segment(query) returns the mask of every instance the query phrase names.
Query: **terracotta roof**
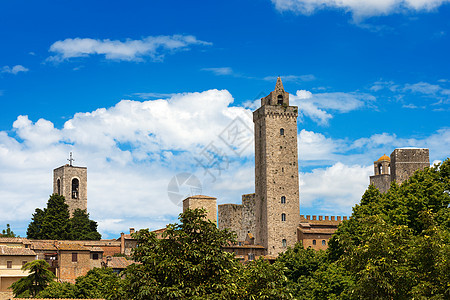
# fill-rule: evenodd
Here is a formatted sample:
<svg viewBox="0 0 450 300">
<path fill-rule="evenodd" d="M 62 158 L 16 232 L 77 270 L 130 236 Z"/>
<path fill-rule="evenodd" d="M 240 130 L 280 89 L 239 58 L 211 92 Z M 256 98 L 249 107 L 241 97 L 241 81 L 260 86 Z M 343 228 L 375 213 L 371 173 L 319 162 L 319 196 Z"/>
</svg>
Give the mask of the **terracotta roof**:
<svg viewBox="0 0 450 300">
<path fill-rule="evenodd" d="M 85 251 L 89 251 L 89 249 L 85 247 L 80 244 L 58 244 L 57 247 L 60 250 L 64 250 L 62 251 L 68 250 Z"/>
<path fill-rule="evenodd" d="M 36 255 L 35 252 L 28 248 L 18 247 L 11 247 L 0 245 L 0 255 L 14 255 L 21 256 L 25 255 L 30 256 L 34 256 Z"/>
<path fill-rule="evenodd" d="M 338 228 L 304 228 L 298 227 L 299 230 L 304 234 L 333 234 L 336 230 Z"/>
<path fill-rule="evenodd" d="M 135 262 L 131 260 L 128 260 L 124 257 L 108 257 L 103 259 L 106 264 L 106 266 L 115 269 L 124 269 Z"/>
<path fill-rule="evenodd" d="M 15 237 L 4 237 L 0 236 L 0 243 L 26 243 L 30 242 L 25 238 Z"/>
<path fill-rule="evenodd" d="M 52 243 L 45 242 L 41 243 L 33 242 L 31 244 L 31 249 L 36 250 L 48 250 L 55 251 L 57 250 L 56 246 Z"/>
<path fill-rule="evenodd" d="M 377 160 L 377 162 L 386 161 L 390 161 L 390 157 L 385 154 Z"/>
<path fill-rule="evenodd" d="M 238 245 L 223 246 L 222 248 L 235 249 L 243 249 L 241 248 L 250 249 L 266 249 L 263 246 L 259 245 L 245 245 L 245 244 L 240 246 Z"/>
<path fill-rule="evenodd" d="M 97 247 L 93 246 L 95 247 L 90 247 L 89 251 L 90 250 L 92 252 L 104 252 L 104 251 L 101 247 Z"/>
<path fill-rule="evenodd" d="M 218 198 L 202 195 L 196 195 L 188 197 L 186 199 L 192 198 L 203 199 L 216 199 Z"/>
</svg>

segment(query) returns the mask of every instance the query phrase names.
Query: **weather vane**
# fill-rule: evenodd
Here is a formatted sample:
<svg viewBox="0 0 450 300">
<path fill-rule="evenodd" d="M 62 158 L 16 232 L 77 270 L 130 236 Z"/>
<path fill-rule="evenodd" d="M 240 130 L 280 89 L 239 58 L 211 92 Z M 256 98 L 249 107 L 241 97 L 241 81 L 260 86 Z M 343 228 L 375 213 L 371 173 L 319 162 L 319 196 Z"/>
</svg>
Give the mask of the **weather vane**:
<svg viewBox="0 0 450 300">
<path fill-rule="evenodd" d="M 68 160 L 70 164 L 70 165 L 71 167 L 74 160 L 72 157 L 72 152 L 70 152 L 70 158 L 66 160 Z"/>
</svg>

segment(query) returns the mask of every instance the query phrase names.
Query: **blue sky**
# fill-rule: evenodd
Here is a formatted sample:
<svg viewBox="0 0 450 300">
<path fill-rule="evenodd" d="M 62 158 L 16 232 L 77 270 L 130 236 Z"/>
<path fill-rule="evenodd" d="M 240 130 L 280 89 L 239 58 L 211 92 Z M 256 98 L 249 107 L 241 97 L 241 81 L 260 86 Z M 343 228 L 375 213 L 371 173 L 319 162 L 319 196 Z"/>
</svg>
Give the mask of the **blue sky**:
<svg viewBox="0 0 450 300">
<path fill-rule="evenodd" d="M 0 169 L 0 228 L 8 223 L 23 236 L 34 208 L 44 206 L 51 191 L 52 169 L 65 163 L 69 152 L 73 150 L 77 165 L 87 166 L 89 171 L 88 204 L 91 217 L 98 221 L 104 237 L 113 237 L 130 227 L 155 229 L 175 220 L 181 209 L 167 198 L 168 183 L 175 175 L 184 172 L 195 174 L 202 183 L 202 193 L 217 197 L 220 203 L 239 203 L 241 194 L 254 192 L 253 145 L 236 154 L 219 137 L 237 118 L 249 127 L 253 127 L 249 114 L 258 106 L 256 100 L 273 90 L 277 76 L 281 76 L 286 90 L 291 93 L 291 103 L 299 106 L 299 141 L 301 214 L 349 215 L 366 187 L 374 160 L 397 147 L 430 147 L 430 161 L 444 160 L 449 154 L 450 144 L 449 112 L 450 106 L 450 4 L 443 0 L 254 0 L 218 1 L 1 1 L 0 38 Z M 223 169 L 215 171 L 215 180 L 197 164 L 204 150 L 213 144 L 222 154 Z"/>
</svg>

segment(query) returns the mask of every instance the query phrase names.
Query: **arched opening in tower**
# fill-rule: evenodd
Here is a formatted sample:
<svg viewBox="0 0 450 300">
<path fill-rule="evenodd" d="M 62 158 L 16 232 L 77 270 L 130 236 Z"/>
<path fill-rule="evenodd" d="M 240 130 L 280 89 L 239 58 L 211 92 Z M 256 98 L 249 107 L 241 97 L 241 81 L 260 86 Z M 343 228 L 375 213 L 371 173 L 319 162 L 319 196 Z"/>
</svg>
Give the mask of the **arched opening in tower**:
<svg viewBox="0 0 450 300">
<path fill-rule="evenodd" d="M 79 180 L 76 178 L 75 177 L 72 181 L 72 199 L 78 199 L 79 195 Z"/>
</svg>

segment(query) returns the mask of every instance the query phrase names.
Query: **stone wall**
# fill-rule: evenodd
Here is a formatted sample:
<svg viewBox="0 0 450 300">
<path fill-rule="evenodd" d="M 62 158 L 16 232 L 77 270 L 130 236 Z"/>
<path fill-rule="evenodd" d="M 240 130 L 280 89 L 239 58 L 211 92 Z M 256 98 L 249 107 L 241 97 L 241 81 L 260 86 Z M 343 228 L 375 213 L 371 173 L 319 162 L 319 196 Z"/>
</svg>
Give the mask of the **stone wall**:
<svg viewBox="0 0 450 300">
<path fill-rule="evenodd" d="M 370 176 L 370 184 L 375 186 L 381 193 L 385 193 L 390 188 L 391 180 L 391 175 L 389 174 L 384 174 L 382 175 L 376 175 Z"/>
<path fill-rule="evenodd" d="M 75 283 L 75 280 L 77 277 L 86 275 L 91 268 L 90 253 L 89 251 L 60 251 L 58 259 L 59 265 L 59 271 L 57 275 L 58 279 L 62 281 L 67 282 Z M 77 261 L 75 262 L 72 261 L 72 254 L 77 252 Z"/>
<path fill-rule="evenodd" d="M 429 159 L 429 149 L 415 148 L 401 148 L 399 149 L 395 149 L 390 156 L 391 162 L 391 181 L 395 181 L 399 184 L 406 180 L 413 175 L 416 170 L 423 169 L 430 166 Z"/>
<path fill-rule="evenodd" d="M 251 193 L 253 194 L 248 194 L 242 195 L 242 226 L 241 231 L 239 235 L 239 240 L 242 241 L 246 240 L 247 234 L 251 233 L 254 237 L 256 233 L 256 213 L 255 211 L 256 207 L 255 197 L 255 193 Z"/>
<path fill-rule="evenodd" d="M 238 240 L 242 240 L 241 236 L 242 226 L 242 215 L 243 205 L 233 204 L 223 204 L 218 206 L 219 225 L 218 225 L 221 230 L 227 228 L 236 233 Z"/>
<path fill-rule="evenodd" d="M 70 215 L 72 216 L 73 210 L 78 209 L 87 210 L 87 167 L 77 167 L 68 165 L 64 165 L 54 170 L 53 183 L 53 193 L 58 194 L 58 180 L 60 181 L 59 194 L 65 197 L 66 204 L 68 204 L 69 208 Z M 79 182 L 79 189 L 77 195 L 75 196 L 72 190 L 72 180 L 76 178 Z"/>
</svg>

